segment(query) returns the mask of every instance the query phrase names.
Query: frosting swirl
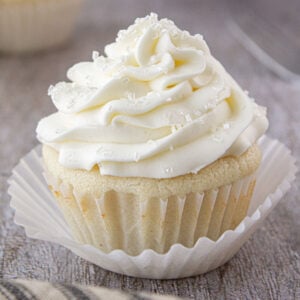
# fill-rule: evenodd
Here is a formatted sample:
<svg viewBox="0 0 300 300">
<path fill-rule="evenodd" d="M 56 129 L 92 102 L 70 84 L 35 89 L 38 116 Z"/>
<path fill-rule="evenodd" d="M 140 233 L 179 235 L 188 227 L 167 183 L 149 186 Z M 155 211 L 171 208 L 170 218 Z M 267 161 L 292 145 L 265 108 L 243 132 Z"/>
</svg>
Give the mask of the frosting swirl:
<svg viewBox="0 0 300 300">
<path fill-rule="evenodd" d="M 202 36 L 190 34 L 177 28 L 172 21 L 166 19 L 158 20 L 157 15 L 153 14 L 138 20 L 126 30 L 120 31 L 115 42 L 105 47 L 106 57 L 93 52 L 93 62 L 81 62 L 69 69 L 67 75 L 71 82 L 61 82 L 49 88 L 49 93 L 58 111 L 40 121 L 37 128 L 37 136 L 40 141 L 56 149 L 59 153 L 59 161 L 64 167 L 89 170 L 97 164 L 102 175 L 147 177 L 156 178 L 169 178 L 193 172 L 194 173 L 225 155 L 239 155 L 249 148 L 265 131 L 268 125 L 264 109 L 256 104 L 234 81 L 217 60 L 213 58 Z"/>
</svg>

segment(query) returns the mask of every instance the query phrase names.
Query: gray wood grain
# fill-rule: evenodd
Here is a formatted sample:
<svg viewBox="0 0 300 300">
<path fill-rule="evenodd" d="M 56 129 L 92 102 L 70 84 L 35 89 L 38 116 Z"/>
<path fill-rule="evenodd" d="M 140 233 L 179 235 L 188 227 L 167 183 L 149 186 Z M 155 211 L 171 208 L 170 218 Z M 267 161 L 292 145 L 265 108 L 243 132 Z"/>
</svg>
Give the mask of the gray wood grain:
<svg viewBox="0 0 300 300">
<path fill-rule="evenodd" d="M 35 136 L 35 127 L 40 118 L 55 110 L 46 92 L 49 85 L 65 79 L 65 72 L 73 63 L 89 59 L 92 51 L 96 49 L 101 52 L 105 44 L 114 40 L 118 29 L 126 27 L 138 16 L 143 16 L 152 11 L 158 12 L 160 16 L 172 18 L 181 28 L 189 29 L 192 33 L 200 32 L 204 35 L 214 55 L 219 59 L 238 82 L 260 103 L 267 106 L 270 123 L 269 135 L 284 142 L 298 159 L 300 155 L 300 86 L 283 81 L 272 74 L 239 45 L 226 26 L 230 13 L 223 1 L 156 1 L 137 0 L 123 1 L 96 0 L 87 2 L 80 19 L 75 37 L 70 44 L 52 51 L 24 57 L 0 56 L 0 278 L 31 278 L 56 282 L 89 284 L 117 288 L 128 291 L 143 290 L 166 294 L 171 294 L 199 299 L 300 299 L 300 235 L 299 174 L 293 187 L 259 229 L 230 262 L 214 271 L 204 275 L 184 279 L 163 281 L 132 278 L 104 270 L 76 256 L 68 250 L 55 244 L 27 238 L 23 229 L 13 223 L 13 212 L 9 205 L 6 182 L 12 168 L 24 154 L 37 144 Z"/>
</svg>

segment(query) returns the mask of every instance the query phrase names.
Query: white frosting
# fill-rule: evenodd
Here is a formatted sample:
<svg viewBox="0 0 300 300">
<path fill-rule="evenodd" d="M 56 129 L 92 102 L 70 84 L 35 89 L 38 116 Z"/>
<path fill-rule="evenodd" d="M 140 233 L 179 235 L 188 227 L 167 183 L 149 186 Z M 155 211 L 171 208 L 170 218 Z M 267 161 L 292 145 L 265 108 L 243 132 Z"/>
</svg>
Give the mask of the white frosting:
<svg viewBox="0 0 300 300">
<path fill-rule="evenodd" d="M 114 176 L 164 178 L 168 178 L 197 171 L 225 155 L 240 155 L 246 150 L 264 133 L 268 126 L 265 109 L 255 104 L 227 73 L 217 60 L 212 57 L 204 40 L 200 35 L 191 36 L 188 32 L 179 30 L 172 21 L 166 19 L 158 20 L 154 13 L 142 19 L 138 19 L 125 31 L 120 31 L 115 42 L 105 47 L 106 56 L 100 56 L 97 52 L 93 52 L 93 61 L 79 63 L 69 69 L 67 75 L 71 82 L 61 82 L 48 90 L 58 111 L 41 120 L 37 128 L 37 136 L 40 141 L 55 148 L 59 153 L 59 161 L 64 167 L 89 170 L 98 163 L 101 174 Z"/>
</svg>

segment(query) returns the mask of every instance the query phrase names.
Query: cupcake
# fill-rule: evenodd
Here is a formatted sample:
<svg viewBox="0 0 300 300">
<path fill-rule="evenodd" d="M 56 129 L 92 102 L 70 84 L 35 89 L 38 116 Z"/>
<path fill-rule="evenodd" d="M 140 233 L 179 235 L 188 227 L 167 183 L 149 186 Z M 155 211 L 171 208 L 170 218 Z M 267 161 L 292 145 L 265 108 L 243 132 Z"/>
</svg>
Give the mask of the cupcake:
<svg viewBox="0 0 300 300">
<path fill-rule="evenodd" d="M 94 51 L 92 61 L 78 63 L 66 72 L 70 82 L 61 82 L 49 88 L 49 94 L 58 111 L 40 121 L 37 128 L 37 137 L 42 144 L 46 179 L 77 241 L 95 246 L 106 253 L 118 248 L 131 255 L 137 255 L 145 249 L 152 249 L 159 253 L 166 253 L 172 245 L 178 243 L 191 248 L 201 236 L 216 240 L 227 230 L 234 229 L 246 215 L 256 182 L 255 172 L 260 163 L 261 154 L 256 142 L 268 128 L 265 108 L 257 105 L 238 85 L 211 54 L 201 35 L 192 35 L 177 28 L 172 21 L 165 19 L 158 20 L 157 15 L 152 14 L 136 21 L 126 30 L 121 30 L 115 42 L 105 47 L 105 57 Z"/>
<path fill-rule="evenodd" d="M 0 51 L 5 52 L 20 53 L 38 51 L 59 45 L 66 41 L 70 36 L 74 27 L 75 21 L 81 5 L 82 0 L 0 0 Z"/>
</svg>

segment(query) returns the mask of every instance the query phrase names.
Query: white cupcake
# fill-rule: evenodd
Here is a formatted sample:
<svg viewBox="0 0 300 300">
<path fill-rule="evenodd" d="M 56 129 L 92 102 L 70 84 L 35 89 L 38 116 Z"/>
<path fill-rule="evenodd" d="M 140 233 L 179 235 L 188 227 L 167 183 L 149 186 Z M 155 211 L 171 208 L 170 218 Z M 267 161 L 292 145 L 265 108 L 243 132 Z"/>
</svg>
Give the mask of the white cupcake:
<svg viewBox="0 0 300 300">
<path fill-rule="evenodd" d="M 38 51 L 59 45 L 66 41 L 70 36 L 73 30 L 76 19 L 83 0 L 0 0 L 0 52 L 19 53 Z"/>
<path fill-rule="evenodd" d="M 43 144 L 43 157 L 48 185 L 56 198 L 75 237 L 80 243 L 92 245 L 107 253 L 119 248 L 131 255 L 137 255 L 147 248 L 164 254 L 175 244 L 179 243 L 186 247 L 193 247 L 199 238 L 204 237 L 216 240 L 227 230 L 236 228 L 246 215 L 256 181 L 255 172 L 260 163 L 261 155 L 256 142 L 268 127 L 265 109 L 254 103 L 211 54 L 202 36 L 190 34 L 177 28 L 169 19 L 159 20 L 154 13 L 138 20 L 125 31 L 120 31 L 115 43 L 105 46 L 106 56 L 100 56 L 95 51 L 92 62 L 78 63 L 67 72 L 71 82 L 62 82 L 50 88 L 49 92 L 58 112 L 40 121 L 37 130 L 38 138 Z"/>
</svg>

